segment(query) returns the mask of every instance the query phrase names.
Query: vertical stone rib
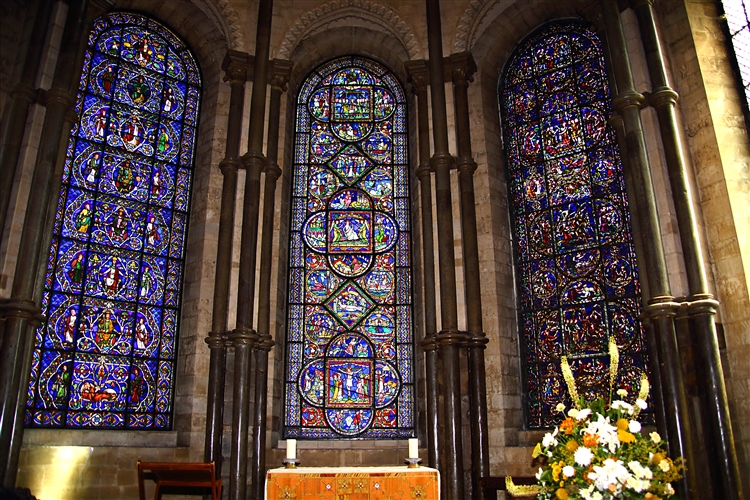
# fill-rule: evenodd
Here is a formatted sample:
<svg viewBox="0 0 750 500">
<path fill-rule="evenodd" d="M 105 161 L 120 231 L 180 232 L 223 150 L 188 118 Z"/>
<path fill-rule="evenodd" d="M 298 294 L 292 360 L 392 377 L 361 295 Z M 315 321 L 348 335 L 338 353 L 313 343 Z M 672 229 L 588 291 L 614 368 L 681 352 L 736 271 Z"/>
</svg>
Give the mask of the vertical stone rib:
<svg viewBox="0 0 750 500">
<path fill-rule="evenodd" d="M 212 328 L 205 340 L 210 350 L 204 459 L 208 462 L 213 461 L 217 471 L 221 472 L 222 453 L 223 411 L 225 390 L 226 350 L 225 338 L 227 334 L 229 287 L 232 258 L 232 247 L 237 181 L 238 160 L 244 102 L 244 93 L 247 69 L 247 54 L 229 50 L 222 64 L 225 74 L 224 80 L 229 82 L 231 88 L 228 119 L 225 157 L 219 165 L 223 178 L 217 247 L 212 313 Z"/>
<path fill-rule="evenodd" d="M 649 246 L 644 258 L 649 287 L 649 297 L 644 296 L 644 313 L 653 325 L 653 330 L 649 329 L 656 337 L 662 388 L 662 403 L 665 407 L 667 438 L 671 455 L 684 457 L 691 464 L 693 454 L 689 417 L 674 323 L 674 319 L 678 306 L 670 292 L 653 185 L 651 178 L 640 114 L 645 98 L 635 90 L 619 9 L 616 0 L 602 0 L 601 4 L 610 51 L 614 62 L 614 73 L 618 94 L 613 103 L 615 109 L 623 119 L 628 159 L 627 163 L 633 177 L 634 206 L 638 212 L 639 232 L 636 236 Z M 678 485 L 679 497 L 690 498 L 691 488 L 697 487 L 695 468 L 688 468 L 686 476 Z"/>
<path fill-rule="evenodd" d="M 636 3 L 635 9 L 645 50 L 652 88 L 649 101 L 657 113 L 676 213 L 690 294 L 688 312 L 693 339 L 697 345 L 696 351 L 703 372 L 698 383 L 703 386 L 705 395 L 702 407 L 710 428 L 706 434 L 712 435 L 714 456 L 710 462 L 716 463 L 719 474 L 721 491 L 715 493 L 719 498 L 742 498 L 742 488 L 719 349 L 715 323 L 715 316 L 718 306 L 708 290 L 706 274 L 700 244 L 694 207 L 691 200 L 686 167 L 680 144 L 675 108 L 678 95 L 669 85 L 663 53 L 655 21 L 651 0 L 641 0 Z"/>
<path fill-rule="evenodd" d="M 242 159 L 246 169 L 238 288 L 236 329 L 229 337 L 235 349 L 235 365 L 233 387 L 232 443 L 229 499 L 234 500 L 245 500 L 247 484 L 248 429 L 251 423 L 249 417 L 249 383 L 252 348 L 258 337 L 252 326 L 255 293 L 260 185 L 260 174 L 265 162 L 261 151 L 263 143 L 268 62 L 273 4 L 273 0 L 260 0 L 258 9 L 252 96 L 249 129 L 248 152 Z"/>
<path fill-rule="evenodd" d="M 20 79 L 8 92 L 10 98 L 0 134 L 0 238 L 4 230 L 11 193 L 26 123 L 29 107 L 36 100 L 35 81 L 49 24 L 52 7 L 50 2 L 46 0 L 37 0 L 34 4 L 35 11 L 27 42 L 23 50 L 19 55 L 21 59 Z"/>
<path fill-rule="evenodd" d="M 49 247 L 44 246 L 49 237 L 44 232 L 50 207 L 57 198 L 58 193 L 53 193 L 55 168 L 63 139 L 68 110 L 72 108 L 75 102 L 74 94 L 70 90 L 80 70 L 78 59 L 79 48 L 86 26 L 86 13 L 89 0 L 73 0 L 70 4 L 61 41 L 61 46 L 51 88 L 46 93 L 47 105 L 31 187 L 28 199 L 35 201 L 28 205 L 22 233 L 11 296 L 3 306 L 6 320 L 2 349 L 0 353 L 0 450 L 20 449 L 19 443 L 14 442 L 23 438 L 23 429 L 15 425 L 18 405 L 26 402 L 19 399 L 20 386 L 28 377 L 29 360 L 23 359 L 26 352 L 31 353 L 28 344 L 33 343 L 33 322 L 41 312 L 36 298 L 37 281 L 45 278 L 38 273 L 40 262 Z M 13 487 L 15 482 L 14 460 L 5 452 L 0 457 L 0 473 L 5 487 Z"/>
<path fill-rule="evenodd" d="M 469 388 L 471 415 L 472 468 L 473 490 L 473 497 L 480 500 L 484 498 L 484 491 L 481 487 L 480 478 L 489 476 L 489 452 L 487 418 L 486 377 L 484 351 L 488 340 L 483 330 L 475 198 L 473 176 L 477 166 L 472 156 L 468 96 L 468 86 L 476 69 L 471 53 L 451 54 L 452 74 L 454 94 L 459 180 L 466 312 L 468 333 L 467 337 L 469 352 Z"/>
<path fill-rule="evenodd" d="M 447 119 L 443 67 L 442 38 L 439 0 L 426 0 L 431 100 L 434 145 L 435 151 L 430 163 L 435 172 L 438 236 L 441 316 L 441 330 L 438 335 L 440 372 L 445 383 L 443 435 L 446 440 L 441 447 L 444 467 L 442 471 L 447 500 L 464 500 L 463 467 L 463 445 L 461 425 L 461 396 L 459 348 L 465 337 L 457 330 L 457 313 L 455 263 L 450 170 L 454 163 L 448 149 Z"/>
</svg>

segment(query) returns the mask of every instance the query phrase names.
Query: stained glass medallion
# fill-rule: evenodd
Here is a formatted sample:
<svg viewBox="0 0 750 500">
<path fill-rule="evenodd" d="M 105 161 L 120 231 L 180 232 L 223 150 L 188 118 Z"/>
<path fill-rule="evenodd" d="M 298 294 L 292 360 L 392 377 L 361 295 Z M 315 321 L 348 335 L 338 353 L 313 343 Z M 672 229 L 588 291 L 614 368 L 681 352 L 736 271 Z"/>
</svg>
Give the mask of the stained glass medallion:
<svg viewBox="0 0 750 500">
<path fill-rule="evenodd" d="M 521 332 L 527 401 L 527 421 L 530 429 L 553 426 L 561 415 L 554 409 L 559 402 L 570 404 L 560 369 L 560 357 L 567 354 L 582 393 L 588 397 L 603 396 L 608 384 L 609 359 L 607 353 L 608 338 L 614 335 L 620 349 L 619 385 L 636 392 L 640 375 L 647 367 L 644 331 L 637 318 L 641 311 L 639 281 L 621 165 L 613 132 L 606 122 L 611 112 L 600 41 L 595 34 L 580 24 L 549 25 L 523 42 L 512 57 L 499 91 L 513 213 L 514 248 L 518 272 L 519 324 Z"/>
<path fill-rule="evenodd" d="M 43 297 L 43 311 L 48 320 L 37 330 L 26 416 L 27 426 L 117 429 L 169 429 L 171 425 L 173 383 L 185 239 L 201 81 L 195 59 L 181 41 L 161 24 L 134 13 L 111 13 L 98 19 L 89 39 L 76 108 L 80 117 L 70 136 Z"/>
<path fill-rule="evenodd" d="M 284 436 L 309 439 L 351 438 L 401 438 L 414 435 L 412 356 L 411 289 L 408 169 L 406 143 L 406 102 L 400 84 L 381 64 L 363 58 L 349 57 L 333 60 L 309 75 L 298 96 L 291 217 L 288 327 L 287 331 Z"/>
</svg>

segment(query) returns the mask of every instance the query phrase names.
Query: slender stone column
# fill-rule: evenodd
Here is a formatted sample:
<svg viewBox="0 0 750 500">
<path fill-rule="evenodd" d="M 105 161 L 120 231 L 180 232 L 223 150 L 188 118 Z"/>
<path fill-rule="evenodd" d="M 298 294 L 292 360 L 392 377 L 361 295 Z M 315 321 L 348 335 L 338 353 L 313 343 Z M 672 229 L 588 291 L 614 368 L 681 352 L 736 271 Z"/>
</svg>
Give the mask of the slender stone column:
<svg viewBox="0 0 750 500">
<path fill-rule="evenodd" d="M 657 113 L 676 213 L 690 294 L 688 312 L 692 335 L 697 345 L 696 351 L 702 370 L 699 384 L 703 387 L 706 397 L 703 405 L 710 435 L 713 439 L 714 462 L 719 472 L 721 491 L 716 492 L 717 497 L 731 499 L 742 497 L 742 488 L 717 338 L 715 320 L 718 304 L 708 290 L 706 274 L 698 233 L 695 212 L 691 199 L 684 157 L 681 150 L 675 108 L 678 95 L 669 85 L 663 53 L 652 8 L 653 0 L 638 0 L 635 7 L 646 55 L 652 87 L 649 101 Z"/>
<path fill-rule="evenodd" d="M 427 87 L 429 80 L 425 61 L 408 61 L 406 65 L 418 103 L 418 120 L 419 156 L 420 164 L 416 171 L 420 184 L 420 197 L 421 207 L 424 303 L 424 314 L 425 334 L 421 344 L 425 354 L 427 428 L 427 436 L 428 466 L 438 469 L 442 466 L 439 451 L 439 427 L 438 412 L 439 390 L 437 364 L 437 335 L 433 224 L 432 196 L 430 158 L 429 117 Z"/>
<path fill-rule="evenodd" d="M 651 178 L 640 114 L 645 98 L 635 90 L 617 0 L 602 0 L 601 4 L 610 51 L 614 62 L 614 74 L 619 94 L 613 101 L 614 108 L 623 119 L 627 146 L 628 164 L 633 180 L 632 187 L 634 195 L 633 204 L 638 212 L 639 232 L 636 236 L 641 238 L 641 242 L 648 242 L 648 250 L 644 256 L 645 268 L 649 285 L 649 296 L 644 298 L 644 314 L 654 327 L 646 331 L 655 334 L 658 354 L 662 388 L 662 403 L 665 408 L 667 436 L 671 456 L 683 456 L 691 464 L 693 452 L 690 428 L 690 420 L 682 375 L 674 322 L 676 311 L 679 306 L 671 295 L 669 286 L 653 185 Z M 697 486 L 695 469 L 688 468 L 685 478 L 678 485 L 678 493 L 681 498 L 690 498 L 691 489 Z"/>
<path fill-rule="evenodd" d="M 237 327 L 229 337 L 235 349 L 235 365 L 233 387 L 233 405 L 230 483 L 229 500 L 245 500 L 247 485 L 247 460 L 248 452 L 247 439 L 249 425 L 249 383 L 251 368 L 251 351 L 259 336 L 252 327 L 255 293 L 260 185 L 260 174 L 266 162 L 262 154 L 268 70 L 268 60 L 273 4 L 273 0 L 260 0 L 257 20 L 256 49 L 253 74 L 253 85 L 249 129 L 248 152 L 243 158 L 246 171 L 244 197 L 237 307 Z"/>
<path fill-rule="evenodd" d="M 49 24 L 52 7 L 52 2 L 45 0 L 37 0 L 33 6 L 35 11 L 30 29 L 27 42 L 20 54 L 21 60 L 20 77 L 18 81 L 9 91 L 10 100 L 7 104 L 7 108 L 0 133 L 0 238 L 4 230 L 11 193 L 26 123 L 29 107 L 36 99 L 35 81 Z"/>
<path fill-rule="evenodd" d="M 223 176 L 221 207 L 219 225 L 212 316 L 212 328 L 205 340 L 210 350 L 209 372 L 204 460 L 215 462 L 217 471 L 221 472 L 222 452 L 223 415 L 226 360 L 226 338 L 228 334 L 227 318 L 230 276 L 232 259 L 232 247 L 237 181 L 237 172 L 240 162 L 238 158 L 240 141 L 248 55 L 229 49 L 222 64 L 225 74 L 224 80 L 228 81 L 231 89 L 226 144 L 226 154 L 219 166 Z"/>
<path fill-rule="evenodd" d="M 0 355 L 0 450 L 6 450 L 13 447 L 11 440 L 22 439 L 22 431 L 14 430 L 20 385 L 29 375 L 23 368 L 28 365 L 22 354 L 27 351 L 26 344 L 33 342 L 32 322 L 40 312 L 39 306 L 35 300 L 37 279 L 43 279 L 43 274 L 38 277 L 39 261 L 46 253 L 44 229 L 51 200 L 57 198 L 57 193 L 53 193 L 54 174 L 68 110 L 73 107 L 75 99 L 70 89 L 80 69 L 77 57 L 81 40 L 86 27 L 86 12 L 89 0 L 73 0 L 70 4 L 61 42 L 61 47 L 51 89 L 46 92 L 47 106 L 29 198 L 35 202 L 28 205 L 20 244 L 11 297 L 4 305 L 6 323 Z M 4 486 L 11 487 L 16 477 L 9 468 L 9 456 L 3 452 L 0 456 L 0 473 L 4 478 Z"/>
<path fill-rule="evenodd" d="M 438 233 L 441 319 L 441 330 L 438 335 L 440 372 L 443 377 L 445 389 L 444 400 L 444 422 L 440 423 L 445 430 L 443 434 L 445 441 L 441 447 L 445 497 L 450 500 L 464 500 L 463 455 L 463 443 L 461 425 L 460 348 L 465 336 L 458 331 L 452 202 L 450 171 L 454 161 L 448 150 L 448 140 L 440 11 L 439 0 L 426 0 L 432 118 L 433 124 L 434 154 L 429 162 L 435 172 Z"/>
<path fill-rule="evenodd" d="M 484 491 L 479 482 L 481 477 L 489 476 L 489 452 L 487 418 L 486 379 L 484 352 L 488 340 L 483 330 L 480 277 L 475 200 L 473 174 L 477 166 L 472 156 L 468 99 L 468 85 L 472 81 L 476 66 L 470 52 L 450 55 L 454 95 L 459 178 L 464 276 L 469 364 L 471 423 L 473 498 L 484 499 Z"/>
<path fill-rule="evenodd" d="M 270 304 L 275 206 L 275 193 L 277 181 L 282 172 L 277 163 L 281 94 L 286 91 L 286 84 L 291 73 L 292 65 L 291 61 L 274 60 L 272 76 L 270 81 L 271 91 L 269 107 L 268 128 L 265 175 L 259 289 L 258 332 L 260 337 L 254 347 L 256 360 L 253 454 L 252 469 L 252 488 L 250 498 L 258 500 L 263 498 L 263 493 L 265 469 L 268 386 L 268 356 L 275 343 L 270 333 Z"/>
</svg>

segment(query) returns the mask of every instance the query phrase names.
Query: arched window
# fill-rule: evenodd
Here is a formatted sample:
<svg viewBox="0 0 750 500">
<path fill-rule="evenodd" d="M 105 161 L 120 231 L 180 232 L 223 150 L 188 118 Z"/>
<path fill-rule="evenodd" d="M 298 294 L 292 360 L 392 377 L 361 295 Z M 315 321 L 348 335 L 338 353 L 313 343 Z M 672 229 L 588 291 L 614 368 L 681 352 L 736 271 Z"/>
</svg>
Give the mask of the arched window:
<svg viewBox="0 0 750 500">
<path fill-rule="evenodd" d="M 311 74 L 302 86 L 297 101 L 291 215 L 285 393 L 284 436 L 294 438 L 394 438 L 414 435 L 414 401 L 410 225 L 405 93 L 397 80 L 380 63 L 357 57 L 345 57 L 329 62 Z"/>
<path fill-rule="evenodd" d="M 170 429 L 185 245 L 201 82 L 196 62 L 184 43 L 163 25 L 137 14 L 111 13 L 98 19 L 88 41 L 76 108 L 79 118 L 72 130 L 65 164 L 43 298 L 43 311 L 49 320 L 37 331 L 27 409 L 27 425 L 35 427 Z"/>
<path fill-rule="evenodd" d="M 640 375 L 646 368 L 644 331 L 637 319 L 641 308 L 638 276 L 620 158 L 612 129 L 608 125 L 611 107 L 600 43 L 595 33 L 577 23 L 548 26 L 524 41 L 511 58 L 499 90 L 512 206 L 513 233 L 519 303 L 519 322 L 525 380 L 527 423 L 532 428 L 552 426 L 561 414 L 554 409 L 561 402 L 570 404 L 560 368 L 560 357 L 568 355 L 581 393 L 588 398 L 607 397 L 609 375 L 608 340 L 613 335 L 620 349 L 619 386 L 637 392 Z"/>
</svg>

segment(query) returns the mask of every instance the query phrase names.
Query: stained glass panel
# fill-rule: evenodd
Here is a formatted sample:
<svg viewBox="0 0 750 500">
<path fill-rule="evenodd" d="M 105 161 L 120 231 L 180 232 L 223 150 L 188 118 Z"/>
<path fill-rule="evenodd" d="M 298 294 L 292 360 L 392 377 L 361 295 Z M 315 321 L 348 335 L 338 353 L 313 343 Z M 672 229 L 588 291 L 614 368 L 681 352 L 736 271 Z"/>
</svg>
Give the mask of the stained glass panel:
<svg viewBox="0 0 750 500">
<path fill-rule="evenodd" d="M 290 246 L 284 430 L 285 437 L 309 439 L 344 438 L 401 438 L 414 435 L 413 406 L 413 340 L 411 316 L 412 305 L 406 124 L 406 101 L 399 82 L 377 62 L 355 57 L 345 57 L 329 62 L 309 76 L 298 96 L 290 227 Z"/>
<path fill-rule="evenodd" d="M 608 388 L 608 337 L 615 336 L 623 359 L 618 376 L 623 385 L 632 388 L 646 367 L 644 331 L 637 317 L 641 311 L 638 275 L 620 159 L 612 130 L 607 123 L 611 110 L 600 41 L 594 33 L 579 24 L 548 26 L 524 42 L 514 54 L 499 91 L 513 212 L 514 248 L 518 271 L 519 324 L 521 332 L 527 401 L 527 421 L 530 428 L 554 426 L 560 414 L 554 410 L 558 403 L 570 404 L 560 368 L 560 358 L 567 354 L 582 393 L 588 397 L 605 396 L 604 389 Z"/>
<path fill-rule="evenodd" d="M 189 50 L 168 29 L 136 13 L 111 13 L 97 20 L 89 39 L 77 105 L 80 118 L 70 136 L 42 306 L 48 320 L 37 330 L 26 416 L 26 424 L 33 427 L 168 429 L 171 423 L 176 338 L 183 258 L 192 171 L 192 156 L 200 93 L 199 71 Z"/>
</svg>

